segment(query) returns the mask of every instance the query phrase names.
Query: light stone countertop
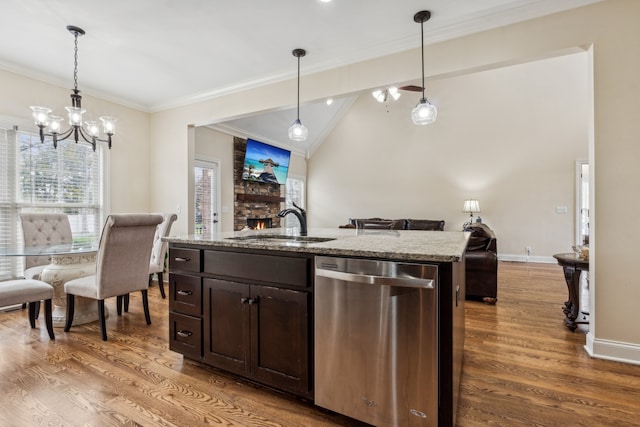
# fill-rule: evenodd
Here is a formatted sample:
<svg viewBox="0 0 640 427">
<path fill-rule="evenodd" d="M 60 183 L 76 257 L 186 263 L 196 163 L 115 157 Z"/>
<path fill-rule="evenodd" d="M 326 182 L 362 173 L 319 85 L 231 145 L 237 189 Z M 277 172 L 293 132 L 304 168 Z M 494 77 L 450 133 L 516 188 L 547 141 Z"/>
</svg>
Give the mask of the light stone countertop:
<svg viewBox="0 0 640 427">
<path fill-rule="evenodd" d="M 319 242 L 305 242 L 293 239 L 300 234 L 298 229 L 277 228 L 264 230 L 246 230 L 235 232 L 225 232 L 212 235 L 192 235 L 167 237 L 162 240 L 177 245 L 211 247 L 238 248 L 306 253 L 317 255 L 375 258 L 408 261 L 456 262 L 462 259 L 470 233 L 459 231 L 378 230 L 335 229 L 331 228 L 313 228 L 308 230 L 308 238 L 330 238 L 334 240 Z M 270 240 L 267 236 L 279 236 Z"/>
</svg>

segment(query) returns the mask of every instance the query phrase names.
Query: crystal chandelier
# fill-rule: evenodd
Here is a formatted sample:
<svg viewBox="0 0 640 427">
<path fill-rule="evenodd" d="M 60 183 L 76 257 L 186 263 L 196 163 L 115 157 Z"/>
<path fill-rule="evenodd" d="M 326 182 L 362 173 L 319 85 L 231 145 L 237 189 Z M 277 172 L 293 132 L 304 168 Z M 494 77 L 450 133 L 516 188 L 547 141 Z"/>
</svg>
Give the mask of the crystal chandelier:
<svg viewBox="0 0 640 427">
<path fill-rule="evenodd" d="M 86 142 L 92 145 L 94 152 L 96 149 L 96 141 L 107 142 L 110 150 L 112 143 L 112 137 L 115 133 L 115 125 L 116 119 L 107 116 L 103 116 L 99 118 L 102 124 L 103 131 L 106 135 L 106 139 L 99 138 L 100 131 L 98 122 L 92 121 L 84 121 L 84 128 L 82 115 L 87 111 L 81 107 L 81 96 L 78 87 L 77 71 L 78 69 L 78 37 L 84 35 L 85 31 L 78 27 L 70 25 L 66 27 L 69 32 L 74 35 L 75 42 L 74 57 L 74 87 L 72 95 L 71 93 L 72 107 L 64 107 L 68 112 L 68 116 L 70 128 L 63 132 L 62 127 L 63 117 L 48 114 L 53 110 L 48 108 L 39 106 L 31 106 L 36 125 L 39 127 L 39 131 L 41 142 L 44 143 L 46 137 L 52 137 L 54 148 L 57 148 L 57 142 L 70 138 L 73 134 L 73 138 L 76 143 L 82 138 Z M 47 127 L 51 133 L 44 133 Z"/>
</svg>

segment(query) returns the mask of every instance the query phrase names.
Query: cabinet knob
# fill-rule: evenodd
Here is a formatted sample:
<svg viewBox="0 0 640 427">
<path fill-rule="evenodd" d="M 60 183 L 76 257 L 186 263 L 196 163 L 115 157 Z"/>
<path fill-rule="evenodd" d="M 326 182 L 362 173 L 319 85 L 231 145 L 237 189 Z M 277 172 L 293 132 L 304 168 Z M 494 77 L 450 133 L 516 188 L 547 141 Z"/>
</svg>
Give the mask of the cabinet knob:
<svg viewBox="0 0 640 427">
<path fill-rule="evenodd" d="M 248 304 L 250 299 L 246 297 L 242 297 L 241 299 L 241 303 L 244 304 Z"/>
<path fill-rule="evenodd" d="M 251 298 L 248 300 L 248 304 L 251 305 L 258 304 L 259 301 L 258 298 L 252 299 Z"/>
</svg>

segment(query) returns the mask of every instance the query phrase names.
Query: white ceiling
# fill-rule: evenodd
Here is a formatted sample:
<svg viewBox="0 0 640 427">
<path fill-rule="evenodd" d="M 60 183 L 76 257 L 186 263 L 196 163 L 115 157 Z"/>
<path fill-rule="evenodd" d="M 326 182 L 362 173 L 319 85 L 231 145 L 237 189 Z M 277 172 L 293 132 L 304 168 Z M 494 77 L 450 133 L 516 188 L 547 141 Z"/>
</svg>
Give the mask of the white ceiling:
<svg viewBox="0 0 640 427">
<path fill-rule="evenodd" d="M 312 73 L 420 46 L 420 26 L 413 21 L 413 15 L 420 10 L 430 10 L 433 16 L 424 26 L 426 43 L 433 43 L 601 1 L 597 0 L 335 0 L 328 2 L 313 0 L 3 0 L 1 10 L 4 18 L 0 31 L 0 68 L 69 88 L 73 85 L 73 36 L 64 28 L 69 24 L 83 28 L 87 34 L 79 39 L 78 86 L 83 92 L 145 111 L 152 112 L 265 84 L 295 77 L 297 70 L 296 60 L 290 52 L 295 48 L 304 48 L 308 53 L 301 61 L 301 74 Z M 353 100 L 338 101 L 333 112 L 340 111 Z M 305 112 L 305 125 L 310 128 L 314 119 Z M 291 123 L 291 111 L 287 115 L 285 130 Z M 243 118 L 228 127 L 242 126 Z M 335 114 L 321 120 L 330 124 Z M 272 125 L 278 121 L 271 117 L 268 123 Z"/>
</svg>

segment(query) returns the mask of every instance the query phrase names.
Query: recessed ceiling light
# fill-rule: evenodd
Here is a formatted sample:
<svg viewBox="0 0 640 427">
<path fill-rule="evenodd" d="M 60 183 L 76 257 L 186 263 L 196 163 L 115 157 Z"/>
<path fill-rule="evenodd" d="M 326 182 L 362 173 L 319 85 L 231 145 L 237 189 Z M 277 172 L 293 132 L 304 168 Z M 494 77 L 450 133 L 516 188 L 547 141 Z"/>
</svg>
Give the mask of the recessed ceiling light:
<svg viewBox="0 0 640 427">
<path fill-rule="evenodd" d="M 332 98 L 328 98 L 326 101 L 326 103 L 328 106 L 332 105 L 333 101 L 333 99 Z M 322 0 L 325 1 L 326 1 L 326 0 Z M 329 1 L 331 0 L 328 0 Z"/>
<path fill-rule="evenodd" d="M 327 3 L 333 1 L 331 0 L 321 0 L 319 1 Z"/>
</svg>

